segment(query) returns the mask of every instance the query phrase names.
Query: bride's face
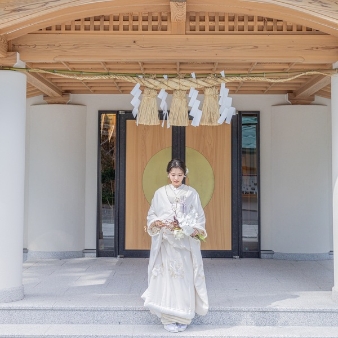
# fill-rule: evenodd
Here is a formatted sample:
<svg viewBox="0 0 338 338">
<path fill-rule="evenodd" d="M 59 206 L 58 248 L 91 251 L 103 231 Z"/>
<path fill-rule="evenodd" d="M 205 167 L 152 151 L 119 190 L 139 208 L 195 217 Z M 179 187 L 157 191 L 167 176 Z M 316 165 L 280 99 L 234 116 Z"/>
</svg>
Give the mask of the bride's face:
<svg viewBox="0 0 338 338">
<path fill-rule="evenodd" d="M 184 178 L 184 174 L 182 170 L 179 168 L 174 168 L 169 172 L 169 176 L 170 180 L 174 187 L 178 187 L 181 185 Z"/>
</svg>

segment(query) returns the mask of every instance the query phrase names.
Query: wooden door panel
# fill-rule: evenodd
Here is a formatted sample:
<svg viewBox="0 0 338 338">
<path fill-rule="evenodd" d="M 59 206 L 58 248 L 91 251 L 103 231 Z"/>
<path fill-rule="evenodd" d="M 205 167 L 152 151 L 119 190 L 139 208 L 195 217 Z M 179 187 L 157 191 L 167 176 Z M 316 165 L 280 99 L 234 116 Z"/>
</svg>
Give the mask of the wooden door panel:
<svg viewBox="0 0 338 338">
<path fill-rule="evenodd" d="M 208 175 L 205 182 L 201 182 L 202 178 L 193 180 L 194 175 L 191 175 L 191 179 L 186 182 L 199 192 L 202 201 L 204 198 L 204 194 L 210 194 L 210 184 L 213 184 L 213 192 L 210 200 L 204 209 L 206 216 L 206 228 L 208 233 L 208 237 L 206 243 L 202 243 L 202 249 L 207 250 L 232 250 L 231 213 L 231 126 L 227 124 L 213 127 L 209 126 L 200 126 L 196 128 L 190 126 L 186 128 L 186 147 L 193 149 L 205 157 L 212 169 L 214 183 Z M 190 155 L 197 153 L 186 150 L 186 161 L 189 171 L 197 170 L 200 162 L 196 159 L 196 155 Z"/>
<path fill-rule="evenodd" d="M 171 134 L 171 128 L 162 128 L 158 126 L 152 126 L 136 125 L 135 120 L 126 120 L 126 187 L 125 242 L 125 250 L 149 250 L 151 241 L 150 236 L 144 232 L 144 225 L 146 225 L 146 217 L 150 205 L 146 198 L 143 186 L 144 179 L 143 175 L 146 167 L 151 158 L 162 150 L 171 146 L 172 139 Z M 166 166 L 171 158 L 171 149 L 165 157 L 169 157 L 160 162 L 163 172 L 163 182 L 158 187 L 166 183 L 167 179 L 166 172 Z"/>
</svg>

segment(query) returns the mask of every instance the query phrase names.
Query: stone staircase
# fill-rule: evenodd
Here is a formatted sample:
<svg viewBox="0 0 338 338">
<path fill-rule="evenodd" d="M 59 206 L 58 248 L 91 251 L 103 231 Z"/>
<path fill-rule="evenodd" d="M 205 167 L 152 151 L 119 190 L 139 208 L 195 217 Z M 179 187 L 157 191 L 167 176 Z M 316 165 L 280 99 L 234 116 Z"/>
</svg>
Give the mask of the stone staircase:
<svg viewBox="0 0 338 338">
<path fill-rule="evenodd" d="M 166 332 L 160 324 L 158 319 L 142 307 L 122 307 L 96 308 L 92 306 L 87 308 L 65 307 L 17 307 L 11 306 L 0 308 L 0 337 L 20 337 L 24 338 L 35 337 L 93 338 L 114 337 L 171 337 L 173 333 Z M 173 334 L 182 337 L 221 337 L 238 338 L 281 337 L 338 338 L 338 310 L 318 310 L 250 308 L 211 308 L 208 314 L 203 317 L 197 316 L 185 332 Z"/>
<path fill-rule="evenodd" d="M 7 337 L 35 338 L 39 337 L 60 338 L 107 338 L 170 337 L 174 336 L 187 337 L 272 338 L 281 337 L 338 338 L 338 304 L 332 301 L 330 290 L 333 282 L 333 261 L 301 262 L 266 260 L 257 260 L 205 259 L 204 261 L 210 305 L 209 313 L 203 317 L 197 316 L 185 332 L 179 333 L 170 333 L 164 330 L 157 317 L 144 308 L 140 296 L 147 286 L 147 259 L 138 259 L 84 258 L 84 259 L 28 261 L 24 263 L 24 274 L 25 298 L 19 302 L 0 304 L 0 338 Z"/>
</svg>

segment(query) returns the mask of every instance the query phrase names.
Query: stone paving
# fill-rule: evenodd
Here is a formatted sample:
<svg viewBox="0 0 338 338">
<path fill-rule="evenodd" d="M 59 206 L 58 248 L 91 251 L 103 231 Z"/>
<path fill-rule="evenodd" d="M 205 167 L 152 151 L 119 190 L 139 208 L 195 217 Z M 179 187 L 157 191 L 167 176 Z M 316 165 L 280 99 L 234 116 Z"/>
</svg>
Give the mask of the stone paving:
<svg viewBox="0 0 338 338">
<path fill-rule="evenodd" d="M 295 261 L 260 259 L 204 259 L 204 264 L 210 307 L 215 308 L 222 307 L 233 308 L 250 307 L 260 308 L 321 309 L 338 309 L 338 303 L 334 303 L 331 298 L 331 291 L 333 284 L 333 260 L 313 261 Z M 0 308 L 41 307 L 45 306 L 54 307 L 86 307 L 90 306 L 99 307 L 142 307 L 143 303 L 140 297 L 147 286 L 147 269 L 148 259 L 138 258 L 76 258 L 78 259 L 26 261 L 23 265 L 23 280 L 25 291 L 25 298 L 19 302 L 0 304 Z"/>
</svg>

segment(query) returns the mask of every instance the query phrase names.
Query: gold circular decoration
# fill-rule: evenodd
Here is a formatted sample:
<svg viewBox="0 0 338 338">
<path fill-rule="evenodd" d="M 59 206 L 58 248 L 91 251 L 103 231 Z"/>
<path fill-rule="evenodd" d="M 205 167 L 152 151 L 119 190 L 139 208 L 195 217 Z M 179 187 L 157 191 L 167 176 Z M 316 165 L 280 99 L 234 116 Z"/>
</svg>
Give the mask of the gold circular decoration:
<svg viewBox="0 0 338 338">
<path fill-rule="evenodd" d="M 167 164 L 171 160 L 172 156 L 172 148 L 168 147 L 163 149 L 154 155 L 149 161 L 144 169 L 142 182 L 144 195 L 149 204 L 151 204 L 152 199 L 156 190 L 165 185 L 169 183 L 166 171 Z"/>
<path fill-rule="evenodd" d="M 199 194 L 201 202 L 203 208 L 207 206 L 211 199 L 213 195 L 214 189 L 214 175 L 213 170 L 209 162 L 201 153 L 194 149 L 186 146 L 186 165 L 189 171 L 187 176 L 186 183 L 196 189 Z"/>
<path fill-rule="evenodd" d="M 212 167 L 206 158 L 196 150 L 192 148 L 186 147 L 186 162 L 189 172 L 186 180 L 186 184 L 191 186 L 196 189 L 199 194 L 203 208 L 210 202 L 214 191 L 214 175 Z M 163 149 L 157 153 L 150 159 L 145 168 L 142 181 L 144 195 L 149 204 L 150 204 L 154 194 L 157 189 L 169 183 L 169 182 L 166 172 L 167 163 L 172 159 L 172 148 L 168 147 Z"/>
</svg>

